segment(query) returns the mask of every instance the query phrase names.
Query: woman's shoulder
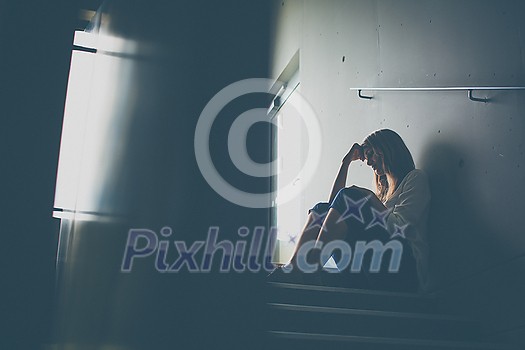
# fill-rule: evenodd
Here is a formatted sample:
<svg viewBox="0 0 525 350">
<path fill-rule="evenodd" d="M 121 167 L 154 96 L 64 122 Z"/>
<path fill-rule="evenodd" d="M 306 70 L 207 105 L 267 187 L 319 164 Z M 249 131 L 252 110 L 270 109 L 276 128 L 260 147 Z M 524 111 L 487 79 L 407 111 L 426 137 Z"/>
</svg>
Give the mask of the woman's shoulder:
<svg viewBox="0 0 525 350">
<path fill-rule="evenodd" d="M 421 189 L 424 188 L 428 190 L 429 186 L 429 181 L 427 173 L 423 170 L 419 169 L 415 169 L 411 171 L 405 176 L 405 177 L 403 181 L 404 182 L 404 186 L 402 187 L 417 187 Z"/>
<path fill-rule="evenodd" d="M 428 181 L 428 176 L 426 172 L 424 170 L 415 168 L 417 169 L 415 169 L 411 170 L 405 177 L 407 181 L 409 180 L 418 179 L 421 181 Z"/>
</svg>

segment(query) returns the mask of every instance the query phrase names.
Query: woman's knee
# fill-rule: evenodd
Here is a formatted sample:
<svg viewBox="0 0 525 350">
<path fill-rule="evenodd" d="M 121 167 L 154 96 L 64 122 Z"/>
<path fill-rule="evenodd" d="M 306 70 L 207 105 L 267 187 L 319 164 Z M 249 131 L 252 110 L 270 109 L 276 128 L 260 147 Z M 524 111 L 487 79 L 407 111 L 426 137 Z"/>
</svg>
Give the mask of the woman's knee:
<svg viewBox="0 0 525 350">
<path fill-rule="evenodd" d="M 348 198 L 355 200 L 358 200 L 368 196 L 372 194 L 373 195 L 374 193 L 368 189 L 353 185 L 354 186 L 347 187 L 340 190 L 338 194 L 343 195 Z"/>
<path fill-rule="evenodd" d="M 371 220 L 371 211 L 370 207 L 375 207 L 377 211 L 379 207 L 375 202 L 380 202 L 373 192 L 367 189 L 355 186 L 341 189 L 333 201 L 332 206 L 346 223 L 349 228 L 354 231 L 358 230 L 359 231 L 363 229 L 363 225 Z"/>
<path fill-rule="evenodd" d="M 316 204 L 310 209 L 309 209 L 308 213 L 309 215 L 312 211 L 319 215 L 326 215 L 330 207 L 330 203 L 324 202 L 320 202 Z"/>
</svg>

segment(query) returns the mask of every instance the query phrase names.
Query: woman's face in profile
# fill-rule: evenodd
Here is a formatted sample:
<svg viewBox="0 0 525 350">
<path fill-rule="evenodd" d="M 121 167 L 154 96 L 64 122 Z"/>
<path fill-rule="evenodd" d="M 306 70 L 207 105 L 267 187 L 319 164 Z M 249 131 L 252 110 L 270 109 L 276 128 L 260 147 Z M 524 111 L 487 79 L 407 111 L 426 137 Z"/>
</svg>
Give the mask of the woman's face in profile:
<svg viewBox="0 0 525 350">
<path fill-rule="evenodd" d="M 365 160 L 368 166 L 371 166 L 374 171 L 376 175 L 380 176 L 385 174 L 384 170 L 384 166 L 383 159 L 382 155 L 373 149 L 373 148 L 365 146 L 363 149 Z"/>
</svg>

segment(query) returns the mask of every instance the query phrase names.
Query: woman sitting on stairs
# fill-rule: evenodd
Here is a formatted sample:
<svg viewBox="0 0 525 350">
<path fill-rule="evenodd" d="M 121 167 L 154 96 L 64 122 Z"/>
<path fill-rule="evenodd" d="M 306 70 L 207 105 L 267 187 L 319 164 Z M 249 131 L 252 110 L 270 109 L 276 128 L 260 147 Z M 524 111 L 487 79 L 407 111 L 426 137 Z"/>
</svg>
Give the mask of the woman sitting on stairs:
<svg viewBox="0 0 525 350">
<path fill-rule="evenodd" d="M 364 268 L 345 275 L 344 279 L 355 280 L 352 286 L 375 289 L 406 291 L 425 290 L 428 254 L 426 227 L 430 198 L 430 193 L 427 176 L 422 170 L 416 169 L 410 152 L 401 137 L 394 131 L 387 129 L 381 129 L 368 136 L 361 145 L 355 142 L 343 159 L 328 201 L 319 203 L 311 209 L 292 258 L 288 264 L 277 269 L 270 275 L 270 279 L 286 280 L 296 273 L 286 274 L 290 271 L 304 271 L 303 267 L 318 263 L 323 267 L 328 258 L 321 255 L 321 248 L 337 240 L 343 240 L 353 247 L 358 243 L 381 242 L 385 248 L 387 243 L 395 239 L 403 244 L 399 269 L 393 272 L 388 270 L 388 253 L 384 249 L 380 271 L 374 270 L 372 257 L 373 249 L 366 250 L 364 256 Z M 345 187 L 349 165 L 356 160 L 365 161 L 374 171 L 376 189 L 375 193 L 367 189 L 355 186 Z M 301 274 L 303 280 L 314 280 L 319 283 L 320 274 Z M 348 257 L 334 255 L 335 261 L 341 265 L 341 259 L 345 258 L 345 265 L 349 266 Z M 354 249 L 354 261 L 357 256 Z"/>
</svg>

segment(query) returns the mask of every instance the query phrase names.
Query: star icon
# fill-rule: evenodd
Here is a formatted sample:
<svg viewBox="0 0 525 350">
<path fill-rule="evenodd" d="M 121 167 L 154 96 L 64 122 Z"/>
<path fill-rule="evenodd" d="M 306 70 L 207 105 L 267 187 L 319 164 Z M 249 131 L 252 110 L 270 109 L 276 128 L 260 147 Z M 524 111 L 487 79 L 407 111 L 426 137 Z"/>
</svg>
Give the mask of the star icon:
<svg viewBox="0 0 525 350">
<path fill-rule="evenodd" d="M 323 223 L 327 213 L 319 214 L 313 210 L 310 212 L 313 218 L 312 222 L 306 227 L 306 230 L 308 230 L 312 228 L 316 228 L 317 227 L 322 228 Z"/>
<path fill-rule="evenodd" d="M 385 229 L 387 228 L 386 219 L 390 213 L 391 213 L 392 209 L 387 209 L 383 211 L 379 211 L 372 207 L 371 206 L 371 211 L 373 216 L 372 220 L 366 228 L 367 229 L 369 229 L 377 225 Z"/>
<path fill-rule="evenodd" d="M 353 217 L 363 224 L 364 224 L 364 218 L 362 213 L 362 209 L 365 204 L 368 200 L 368 196 L 357 201 L 354 200 L 346 196 L 343 197 L 347 209 L 341 214 L 341 216 L 337 222 L 345 221 L 347 218 Z"/>
<path fill-rule="evenodd" d="M 395 229 L 391 236 L 391 240 L 392 239 L 395 237 L 399 236 L 405 239 L 406 239 L 405 232 L 405 231 L 408 226 L 408 224 L 401 226 L 394 224 Z"/>
</svg>

